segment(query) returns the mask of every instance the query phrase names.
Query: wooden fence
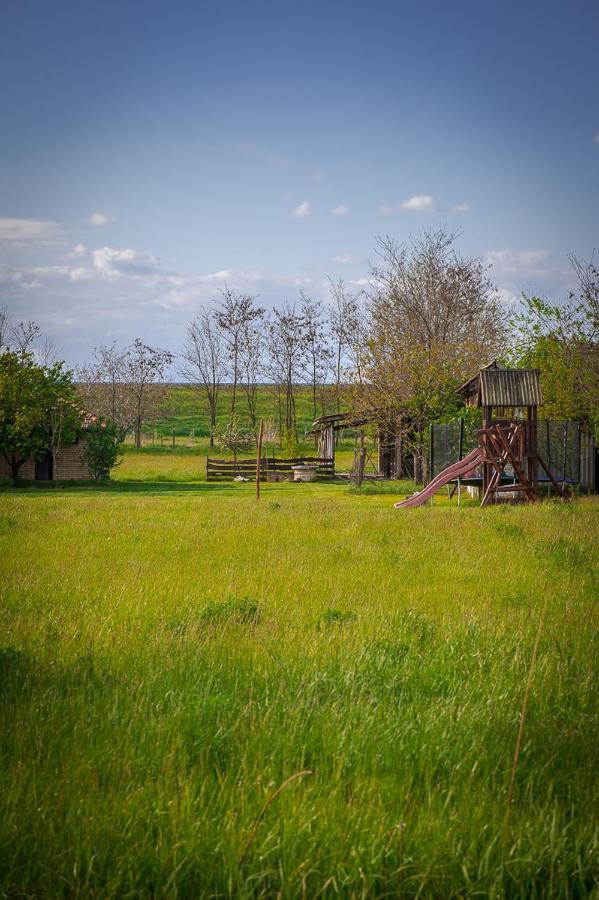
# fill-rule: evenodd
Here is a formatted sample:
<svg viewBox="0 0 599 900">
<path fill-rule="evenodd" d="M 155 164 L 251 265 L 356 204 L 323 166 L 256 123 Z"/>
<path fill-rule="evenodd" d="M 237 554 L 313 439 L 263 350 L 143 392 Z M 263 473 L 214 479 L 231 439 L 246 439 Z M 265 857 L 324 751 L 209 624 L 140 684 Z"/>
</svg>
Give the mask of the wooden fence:
<svg viewBox="0 0 599 900">
<path fill-rule="evenodd" d="M 288 458 L 262 457 L 260 461 L 261 480 L 267 480 L 269 474 L 273 474 L 292 477 L 292 467 L 296 465 L 310 464 L 317 465 L 317 480 L 329 480 L 335 477 L 334 459 L 322 459 L 314 457 Z M 208 481 L 217 480 L 233 479 L 239 476 L 252 480 L 256 478 L 257 459 L 244 459 L 236 461 L 229 459 L 221 459 L 208 457 L 206 461 L 206 477 Z"/>
</svg>

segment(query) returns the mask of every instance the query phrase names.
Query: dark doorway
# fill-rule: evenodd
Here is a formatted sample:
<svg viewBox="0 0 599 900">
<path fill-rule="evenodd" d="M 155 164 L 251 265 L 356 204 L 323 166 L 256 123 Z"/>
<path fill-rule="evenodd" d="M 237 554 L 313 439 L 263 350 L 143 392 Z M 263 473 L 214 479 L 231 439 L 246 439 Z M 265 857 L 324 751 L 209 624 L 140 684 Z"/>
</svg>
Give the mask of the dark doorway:
<svg viewBox="0 0 599 900">
<path fill-rule="evenodd" d="M 53 466 L 52 453 L 48 450 L 45 455 L 40 459 L 35 461 L 35 481 L 41 480 L 44 481 L 53 479 Z"/>
</svg>

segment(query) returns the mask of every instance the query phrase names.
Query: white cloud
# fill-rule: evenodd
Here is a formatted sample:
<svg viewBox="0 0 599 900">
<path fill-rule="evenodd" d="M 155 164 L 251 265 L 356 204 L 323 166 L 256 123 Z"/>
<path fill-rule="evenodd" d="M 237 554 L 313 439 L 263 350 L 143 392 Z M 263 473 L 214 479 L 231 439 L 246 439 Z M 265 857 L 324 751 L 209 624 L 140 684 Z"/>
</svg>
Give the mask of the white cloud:
<svg viewBox="0 0 599 900">
<path fill-rule="evenodd" d="M 141 249 L 103 246 L 77 255 L 72 250 L 67 258 L 56 255 L 54 263 L 37 266 L 0 265 L 0 281 L 1 305 L 6 304 L 16 320 L 32 319 L 37 322 L 45 335 L 52 338 L 65 354 L 69 366 L 89 360 L 93 347 L 109 336 L 123 346 L 139 335 L 150 344 L 164 347 L 176 352 L 180 345 L 185 326 L 201 304 L 209 304 L 217 299 L 225 283 L 233 290 L 260 296 L 260 305 L 267 307 L 279 305 L 282 297 L 297 296 L 298 290 L 303 288 L 323 299 L 328 293 L 328 283 L 320 287 L 321 271 L 278 272 L 256 269 L 237 269 L 227 264 L 226 258 L 211 271 L 186 272 L 167 269 L 155 254 Z"/>
<path fill-rule="evenodd" d="M 506 306 L 511 306 L 517 303 L 518 297 L 515 292 L 505 288 L 499 288 L 497 293 L 500 302 Z"/>
<path fill-rule="evenodd" d="M 0 264 L 0 286 L 16 285 L 22 281 L 23 275 L 17 268 L 4 264 Z"/>
<path fill-rule="evenodd" d="M 15 246 L 47 241 L 57 238 L 57 223 L 45 220 L 10 218 L 0 218 L 0 244 L 7 244 Z"/>
<path fill-rule="evenodd" d="M 116 217 L 99 211 L 94 211 L 90 216 L 88 220 L 88 224 L 95 226 L 100 226 L 113 224 L 117 221 Z"/>
<path fill-rule="evenodd" d="M 385 204 L 378 207 L 378 214 L 382 216 L 387 216 L 391 215 L 394 211 L 394 207 L 390 205 Z"/>
<path fill-rule="evenodd" d="M 355 264 L 363 261 L 360 258 L 353 256 L 350 254 L 343 254 L 334 256 L 333 261 L 339 264 Z"/>
<path fill-rule="evenodd" d="M 256 147 L 254 143 L 244 141 L 240 143 L 240 149 L 244 150 L 244 151 L 252 153 L 256 150 Z"/>
<path fill-rule="evenodd" d="M 492 268 L 490 277 L 497 284 L 500 300 L 507 305 L 513 305 L 517 302 L 523 290 L 526 294 L 551 297 L 557 299 L 566 295 L 573 286 L 574 277 L 571 267 L 565 259 L 544 248 L 521 250 L 507 248 L 499 249 L 486 251 L 483 258 Z"/>
<path fill-rule="evenodd" d="M 450 207 L 450 211 L 461 213 L 465 213 L 469 212 L 471 208 L 469 204 L 464 202 L 460 202 Z"/>
<path fill-rule="evenodd" d="M 73 249 L 72 253 L 76 256 L 80 256 L 85 254 L 86 252 L 86 248 L 84 244 L 80 243 L 78 243 Z"/>
<path fill-rule="evenodd" d="M 594 142 L 599 145 L 599 131 L 597 131 L 594 137 Z"/>
<path fill-rule="evenodd" d="M 432 196 L 428 195 L 415 195 L 410 198 L 401 204 L 401 209 L 417 212 L 433 212 L 438 208 Z"/>
<path fill-rule="evenodd" d="M 338 217 L 342 217 L 347 215 L 350 211 L 350 207 L 343 205 L 339 205 L 333 208 L 332 208 L 330 212 L 332 216 Z"/>
<path fill-rule="evenodd" d="M 137 251 L 129 248 L 119 249 L 104 247 L 93 251 L 93 265 L 102 275 L 111 276 L 127 275 L 132 276 L 153 274 L 158 270 L 159 259 L 152 254 L 144 251 Z"/>
<path fill-rule="evenodd" d="M 486 251 L 484 255 L 486 261 L 497 271 L 503 274 L 523 276 L 545 274 L 552 266 L 551 254 L 549 250 L 543 249 L 538 249 L 522 251 L 514 251 L 507 248 L 502 249 Z"/>
<path fill-rule="evenodd" d="M 293 216 L 299 218 L 305 218 L 309 217 L 312 213 L 312 207 L 311 203 L 307 201 L 302 201 L 293 211 Z"/>
</svg>

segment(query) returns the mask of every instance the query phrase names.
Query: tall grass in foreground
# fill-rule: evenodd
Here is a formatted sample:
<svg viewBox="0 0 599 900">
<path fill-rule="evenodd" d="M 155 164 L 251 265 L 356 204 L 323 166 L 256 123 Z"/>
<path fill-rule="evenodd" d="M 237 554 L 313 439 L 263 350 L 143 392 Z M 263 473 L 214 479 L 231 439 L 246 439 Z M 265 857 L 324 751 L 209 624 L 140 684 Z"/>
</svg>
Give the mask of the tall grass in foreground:
<svg viewBox="0 0 599 900">
<path fill-rule="evenodd" d="M 349 495 L 346 488 L 306 493 L 266 486 L 259 507 L 246 490 L 232 495 L 135 496 L 108 494 L 0 496 L 0 889 L 6 896 L 314 897 L 318 896 L 593 897 L 597 874 L 597 577 L 597 502 L 504 509 L 440 508 L 393 512 L 389 497 Z M 509 826 L 504 829 L 508 787 L 520 712 L 540 610 L 547 605 L 531 689 Z"/>
</svg>

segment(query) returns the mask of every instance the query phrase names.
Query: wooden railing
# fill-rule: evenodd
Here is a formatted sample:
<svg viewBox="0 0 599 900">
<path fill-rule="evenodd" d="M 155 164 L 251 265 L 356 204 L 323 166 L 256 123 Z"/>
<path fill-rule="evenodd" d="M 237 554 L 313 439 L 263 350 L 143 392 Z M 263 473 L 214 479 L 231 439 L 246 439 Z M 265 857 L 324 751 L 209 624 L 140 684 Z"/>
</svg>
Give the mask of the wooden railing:
<svg viewBox="0 0 599 900">
<path fill-rule="evenodd" d="M 329 480 L 335 477 L 334 459 L 321 459 L 316 457 L 286 458 L 264 457 L 260 459 L 260 470 L 261 480 L 267 480 L 269 473 L 292 476 L 292 467 L 296 465 L 312 464 L 316 466 L 318 480 Z M 218 480 L 233 479 L 239 476 L 250 479 L 256 479 L 257 459 L 243 459 L 239 460 L 211 458 L 206 459 L 206 480 Z"/>
</svg>

